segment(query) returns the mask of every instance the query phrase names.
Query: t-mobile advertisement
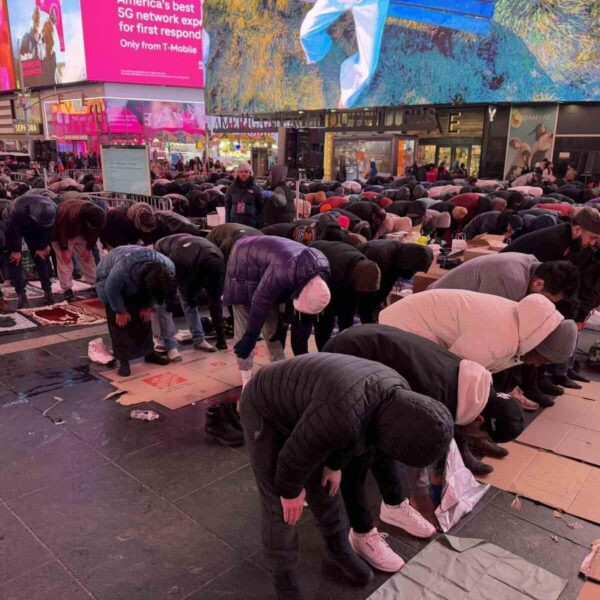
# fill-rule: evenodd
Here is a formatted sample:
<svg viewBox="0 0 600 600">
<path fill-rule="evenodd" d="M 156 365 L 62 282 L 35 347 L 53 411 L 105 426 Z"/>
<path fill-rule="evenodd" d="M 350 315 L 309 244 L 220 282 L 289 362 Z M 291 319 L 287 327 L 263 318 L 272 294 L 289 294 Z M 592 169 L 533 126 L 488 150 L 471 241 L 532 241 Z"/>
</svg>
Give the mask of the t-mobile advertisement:
<svg viewBox="0 0 600 600">
<path fill-rule="evenodd" d="M 8 23 L 8 15 L 5 0 L 0 0 L 0 91 L 7 91 L 15 88 L 15 83 L 12 52 L 10 41 L 10 35 Z"/>
<path fill-rule="evenodd" d="M 88 76 L 89 80 L 188 87 L 204 87 L 202 44 L 202 0 L 101 0 L 81 0 Z"/>
<path fill-rule="evenodd" d="M 86 80 L 86 72 L 82 26 L 79 0 L 7 0 L 14 57 L 25 87 L 49 86 Z"/>
</svg>

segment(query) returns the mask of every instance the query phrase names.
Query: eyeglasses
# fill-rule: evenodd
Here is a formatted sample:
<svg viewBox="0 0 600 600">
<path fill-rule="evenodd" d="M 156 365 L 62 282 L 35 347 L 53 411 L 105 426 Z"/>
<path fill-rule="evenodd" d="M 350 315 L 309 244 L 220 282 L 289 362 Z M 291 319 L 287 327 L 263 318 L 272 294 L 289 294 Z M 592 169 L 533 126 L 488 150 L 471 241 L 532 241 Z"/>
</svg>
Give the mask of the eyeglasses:
<svg viewBox="0 0 600 600">
<path fill-rule="evenodd" d="M 248 170 L 241 170 L 237 172 L 240 173 L 246 173 L 250 174 L 252 172 Z"/>
</svg>

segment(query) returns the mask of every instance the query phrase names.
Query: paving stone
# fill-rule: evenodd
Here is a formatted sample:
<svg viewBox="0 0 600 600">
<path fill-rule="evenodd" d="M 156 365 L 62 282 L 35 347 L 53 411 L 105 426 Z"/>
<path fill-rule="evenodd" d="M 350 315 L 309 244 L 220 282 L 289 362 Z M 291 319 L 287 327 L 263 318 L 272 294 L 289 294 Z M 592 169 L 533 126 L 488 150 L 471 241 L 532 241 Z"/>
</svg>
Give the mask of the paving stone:
<svg viewBox="0 0 600 600">
<path fill-rule="evenodd" d="M 211 531 L 226 541 L 246 556 L 251 554 L 259 549 L 261 545 L 260 527 L 261 511 L 257 488 L 251 467 L 249 465 L 187 496 L 175 504 L 177 507 Z"/>
<path fill-rule="evenodd" d="M 247 464 L 245 457 L 238 453 L 207 440 L 203 432 L 193 431 L 131 454 L 117 461 L 123 468 L 170 501 L 176 500 L 218 479 Z"/>
<path fill-rule="evenodd" d="M 5 506 L 0 505 L 0 584 L 1 584 L 53 559 L 51 553 L 41 544 L 34 537 Z M 0 587 L 0 597 L 3 598 L 1 591 Z"/>
<path fill-rule="evenodd" d="M 101 536 L 133 524 L 141 518 L 154 515 L 164 510 L 166 503 L 150 490 L 131 477 L 113 464 L 106 464 L 39 491 L 20 498 L 9 505 L 28 525 L 44 543 L 60 556 L 76 548 L 84 549 L 86 545 Z"/>
<path fill-rule="evenodd" d="M 5 499 L 14 498 L 106 462 L 105 458 L 93 450 L 61 425 L 55 425 L 32 407 L 26 405 L 0 408 L 0 496 Z"/>
<path fill-rule="evenodd" d="M 0 599 L 5 600 L 89 600 L 90 596 L 85 590 L 57 561 L 53 561 L 10 581 L 4 585 L 0 585 Z"/>
<path fill-rule="evenodd" d="M 87 541 L 84 547 L 73 548 L 64 558 L 66 564 L 81 580 L 84 585 L 100 600 L 115 600 L 182 599 L 199 587 L 217 577 L 239 562 L 236 552 L 205 529 L 173 508 L 165 508 L 105 535 L 101 535 Z"/>
<path fill-rule="evenodd" d="M 47 350 L 39 348 L 22 352 L 18 352 L 4 356 L 0 360 L 0 364 L 2 368 L 3 378 L 7 381 L 14 377 L 19 377 L 25 374 L 38 373 L 47 368 L 58 368 L 64 365 L 60 358 Z"/>
<path fill-rule="evenodd" d="M 241 565 L 237 566 L 186 598 L 186 600 L 218 600 L 238 598 L 244 598 L 244 600 L 275 600 L 275 596 L 270 575 L 249 561 L 244 561 Z"/>
<path fill-rule="evenodd" d="M 5 385 L 15 392 L 26 394 L 29 398 L 37 395 L 62 388 L 74 386 L 78 384 L 96 379 L 90 372 L 86 361 L 86 365 L 61 368 L 47 368 L 40 371 L 34 370 L 20 376 L 7 375 L 3 380 Z"/>
</svg>

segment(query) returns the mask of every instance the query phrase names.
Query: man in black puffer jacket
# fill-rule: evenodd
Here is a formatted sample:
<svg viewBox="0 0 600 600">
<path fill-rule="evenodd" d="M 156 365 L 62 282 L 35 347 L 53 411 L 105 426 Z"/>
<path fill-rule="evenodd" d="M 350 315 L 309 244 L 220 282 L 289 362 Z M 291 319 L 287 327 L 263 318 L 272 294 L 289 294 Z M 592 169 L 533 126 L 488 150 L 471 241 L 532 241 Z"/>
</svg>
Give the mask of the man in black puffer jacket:
<svg viewBox="0 0 600 600">
<path fill-rule="evenodd" d="M 216 245 L 203 238 L 187 234 L 177 234 L 162 238 L 155 245 L 155 249 L 172 260 L 176 268 L 176 278 L 181 302 L 186 320 L 191 332 L 194 345 L 197 350 L 212 352 L 217 350 L 206 341 L 198 308 L 200 294 L 205 289 L 208 299 L 208 306 L 217 337 L 217 349 L 222 350 L 227 349 L 224 326 L 222 297 L 224 284 L 225 264 L 223 255 Z"/>
<path fill-rule="evenodd" d="M 262 190 L 254 181 L 251 167 L 247 163 L 243 163 L 238 166 L 236 179 L 227 189 L 225 196 L 224 203 L 226 210 L 226 223 L 238 223 L 256 228 L 260 227 L 261 217 L 263 202 Z"/>
<path fill-rule="evenodd" d="M 479 462 L 468 449 L 466 434 L 480 436 L 488 434 L 497 442 L 506 442 L 514 439 L 522 432 L 524 425 L 523 413 L 518 403 L 510 397 L 496 394 L 490 373 L 479 364 L 462 359 L 427 339 L 389 326 L 371 324 L 353 328 L 331 339 L 324 348 L 325 352 L 339 353 L 375 361 L 390 367 L 406 379 L 413 391 L 427 395 L 448 408 L 455 422 L 455 439 L 467 467 Z M 342 477 L 342 490 L 353 530 L 360 535 L 371 531 L 374 526 L 368 500 L 350 494 L 355 480 L 364 481 L 371 467 L 383 498 L 380 517 L 383 521 L 401 528 L 416 537 L 427 538 L 435 534 L 435 528 L 420 515 L 433 519 L 434 508 L 431 501 L 428 474 L 410 467 L 405 469 L 411 495 L 410 502 L 403 498 L 399 466 L 395 460 L 381 452 L 376 452 L 360 461 L 349 464 Z"/>
<path fill-rule="evenodd" d="M 374 202 L 366 201 L 358 201 L 348 205 L 344 210 L 357 216 L 363 221 L 364 221 L 370 224 L 372 237 L 385 219 L 386 211 Z"/>
<path fill-rule="evenodd" d="M 391 292 L 398 278 L 410 279 L 416 272 L 428 270 L 433 260 L 433 254 L 430 248 L 421 244 L 403 243 L 393 240 L 382 239 L 369 241 L 359 248 L 368 259 L 373 261 L 378 265 L 381 272 L 381 282 L 379 290 L 375 292 L 361 294 L 359 298 L 358 307 L 359 316 L 362 323 L 376 323 L 379 311 Z"/>
<path fill-rule="evenodd" d="M 381 276 L 379 268 L 376 263 L 368 259 L 362 252 L 344 242 L 316 241 L 311 244 L 311 248 L 315 248 L 323 253 L 329 262 L 331 273 L 328 283 L 331 293 L 331 300 L 324 312 L 315 322 L 315 337 L 317 346 L 320 351 L 331 336 L 337 317 L 338 329 L 342 331 L 352 326 L 357 307 L 358 299 L 362 293 L 373 293 L 379 291 Z"/>
<path fill-rule="evenodd" d="M 453 420 L 447 409 L 438 402 L 410 391 L 405 380 L 390 368 L 364 359 L 334 354 L 316 354 L 298 357 L 263 367 L 243 391 L 241 406 L 242 418 L 250 459 L 260 492 L 262 507 L 263 546 L 273 569 L 273 578 L 278 600 L 303 600 L 303 596 L 296 572 L 298 544 L 295 526 L 300 519 L 305 497 L 325 539 L 327 560 L 355 582 L 366 583 L 372 578 L 371 569 L 355 554 L 350 545 L 340 497 L 337 493 L 341 475 L 340 470 L 352 457 L 364 454 L 367 446 L 377 448 L 405 464 L 420 467 L 429 465 L 445 454 L 453 435 Z M 363 494 L 365 489 L 355 489 L 356 494 Z"/>
<path fill-rule="evenodd" d="M 193 223 L 187 218 L 172 211 L 164 210 L 159 210 L 154 212 L 156 227 L 150 232 L 142 234 L 142 239 L 145 245 L 151 245 L 155 243 L 160 239 L 169 236 L 177 234 L 186 234 L 194 236 L 201 236 L 201 228 Z"/>
<path fill-rule="evenodd" d="M 271 195 L 265 198 L 261 214 L 263 228 L 272 225 L 279 223 L 291 223 L 296 217 L 295 193 L 286 186 L 286 179 L 288 171 L 288 167 L 284 165 L 274 165 L 271 169 L 267 182 L 267 190 Z"/>
</svg>

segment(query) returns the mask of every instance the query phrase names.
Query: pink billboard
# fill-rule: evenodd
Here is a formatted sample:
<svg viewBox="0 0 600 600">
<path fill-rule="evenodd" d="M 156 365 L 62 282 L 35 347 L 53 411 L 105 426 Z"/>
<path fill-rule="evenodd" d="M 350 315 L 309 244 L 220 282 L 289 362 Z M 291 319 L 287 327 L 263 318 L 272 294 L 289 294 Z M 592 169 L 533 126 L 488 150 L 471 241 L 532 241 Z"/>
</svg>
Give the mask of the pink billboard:
<svg viewBox="0 0 600 600">
<path fill-rule="evenodd" d="M 81 0 L 81 5 L 88 79 L 100 81 L 204 88 L 204 77 L 202 47 L 202 0 L 101 0 Z"/>
</svg>

